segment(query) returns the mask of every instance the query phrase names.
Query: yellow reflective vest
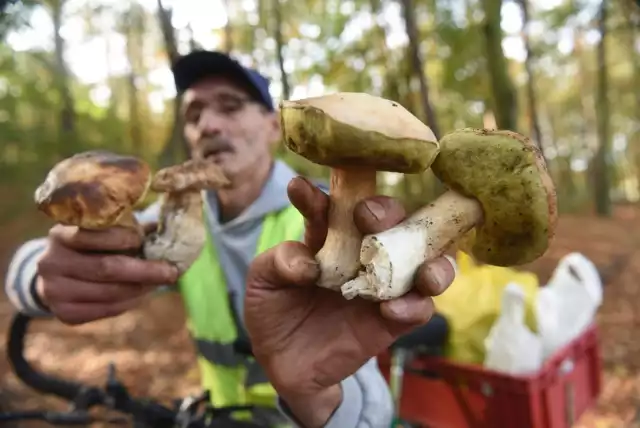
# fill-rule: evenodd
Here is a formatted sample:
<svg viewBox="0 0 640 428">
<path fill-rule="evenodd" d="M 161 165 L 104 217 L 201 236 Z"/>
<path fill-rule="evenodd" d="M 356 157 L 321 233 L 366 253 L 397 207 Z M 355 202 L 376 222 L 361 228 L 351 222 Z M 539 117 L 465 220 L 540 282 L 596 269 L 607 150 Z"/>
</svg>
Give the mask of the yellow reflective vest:
<svg viewBox="0 0 640 428">
<path fill-rule="evenodd" d="M 227 289 L 223 269 L 220 265 L 211 234 L 208 232 L 205 246 L 200 256 L 181 278 L 178 284 L 187 313 L 189 329 L 196 343 L 199 365 L 203 388 L 210 391 L 212 404 L 218 407 L 223 406 L 252 404 L 269 407 L 276 407 L 277 394 L 254 359 L 237 352 L 234 347 L 239 331 Z M 289 206 L 279 211 L 271 213 L 265 217 L 256 250 L 258 254 L 286 240 L 299 240 L 304 230 L 304 219 L 295 207 Z"/>
</svg>

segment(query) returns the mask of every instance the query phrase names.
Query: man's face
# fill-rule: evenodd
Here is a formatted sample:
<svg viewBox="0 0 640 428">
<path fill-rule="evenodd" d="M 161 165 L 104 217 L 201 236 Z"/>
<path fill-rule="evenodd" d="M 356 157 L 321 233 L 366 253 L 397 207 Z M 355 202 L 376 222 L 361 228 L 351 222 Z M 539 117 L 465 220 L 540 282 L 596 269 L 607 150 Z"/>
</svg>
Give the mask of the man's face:
<svg viewBox="0 0 640 428">
<path fill-rule="evenodd" d="M 232 81 L 223 77 L 212 77 L 200 81 L 187 90 L 183 97 L 182 114 L 185 121 L 184 133 L 193 158 L 206 158 L 218 164 L 232 181 L 244 178 L 263 162 L 270 161 L 270 147 L 279 137 L 279 122 L 275 113 L 267 111 L 264 106 L 253 100 L 246 91 Z"/>
</svg>

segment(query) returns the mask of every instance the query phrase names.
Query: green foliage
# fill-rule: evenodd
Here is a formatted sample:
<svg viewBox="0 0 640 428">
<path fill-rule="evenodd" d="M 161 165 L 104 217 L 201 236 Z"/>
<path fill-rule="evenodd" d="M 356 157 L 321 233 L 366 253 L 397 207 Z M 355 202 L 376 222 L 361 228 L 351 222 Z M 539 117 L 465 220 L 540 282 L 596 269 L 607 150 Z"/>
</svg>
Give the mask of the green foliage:
<svg viewBox="0 0 640 428">
<path fill-rule="evenodd" d="M 88 0 L 64 6 L 63 20 L 77 19 L 85 29 L 87 38 L 102 38 L 107 32 L 116 33 L 127 42 L 126 56 L 132 65 L 130 72 L 112 72 L 104 83 L 85 83 L 71 73 L 66 81 L 60 76 L 61 65 L 54 52 L 39 48 L 15 52 L 7 43 L 0 45 L 0 186 L 13 185 L 20 196 L 14 199 L 13 212 L 30 205 L 33 189 L 53 162 L 73 152 L 98 147 L 141 155 L 155 166 L 162 153 L 165 159 L 175 159 L 181 149 L 179 139 L 171 136 L 174 121 L 172 100 L 166 98 L 163 112 L 155 111 L 146 100 L 160 89 L 150 73 L 167 64 L 167 46 L 155 12 L 132 0 L 116 6 L 111 2 Z M 236 5 L 230 24 L 235 52 L 271 77 L 276 98 L 280 75 L 276 52 L 274 7 L 281 7 L 286 77 L 296 96 L 312 82 L 321 81 L 327 91 L 363 91 L 394 99 L 424 119 L 419 89 L 403 35 L 399 0 L 279 0 L 254 0 L 254 8 L 242 8 L 253 2 L 229 2 Z M 529 35 L 537 101 L 537 109 L 550 171 L 557 185 L 562 210 L 577 210 L 590 206 L 593 170 L 589 168 L 598 144 L 596 128 L 596 80 L 597 2 L 584 0 L 563 0 L 554 8 L 543 8 L 543 1 L 530 1 L 530 18 L 534 31 Z M 492 87 L 485 47 L 482 3 L 478 0 L 413 0 L 420 35 L 419 46 L 430 91 L 429 96 L 442 134 L 464 126 L 480 127 L 494 115 L 491 110 L 496 94 Z M 630 0 L 612 2 L 608 21 L 607 62 L 609 111 L 613 144 L 611 153 L 612 195 L 628 199 L 637 199 L 640 147 L 638 121 L 640 114 L 640 41 L 640 9 Z M 401 197 L 412 210 L 437 195 L 434 177 L 428 173 L 392 181 L 380 177 L 380 191 Z M 525 88 L 527 77 L 522 63 L 508 56 L 505 68 L 517 92 L 518 130 L 529 134 L 529 112 Z M 25 25 L 40 2 L 23 1 L 0 14 L 0 35 L 5 41 L 10 33 Z M 301 174 L 328 179 L 328 169 L 313 164 L 279 147 L 275 152 Z M 174 28 L 179 51 L 186 52 L 188 44 L 223 49 L 225 28 L 210 30 L 220 40 L 217 46 L 205 38 L 188 43 L 189 31 Z M 68 89 L 74 118 L 74 131 L 63 133 L 64 88 Z M 95 92 L 108 89 L 112 97 L 98 104 Z M 69 31 L 62 40 L 66 43 L 78 43 L 77 34 Z M 501 46 L 513 45 L 519 34 L 510 34 Z M 514 5 L 505 0 L 503 12 Z"/>
</svg>

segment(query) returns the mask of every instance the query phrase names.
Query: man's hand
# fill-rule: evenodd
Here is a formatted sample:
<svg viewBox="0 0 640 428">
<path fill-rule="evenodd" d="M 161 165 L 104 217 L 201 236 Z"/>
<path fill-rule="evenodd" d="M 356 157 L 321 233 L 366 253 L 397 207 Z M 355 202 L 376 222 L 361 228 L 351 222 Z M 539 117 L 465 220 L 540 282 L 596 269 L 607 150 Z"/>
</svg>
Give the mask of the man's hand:
<svg viewBox="0 0 640 428">
<path fill-rule="evenodd" d="M 39 260 L 36 287 L 39 297 L 58 319 L 67 324 L 79 324 L 118 315 L 136 306 L 145 294 L 157 286 L 173 284 L 177 279 L 177 272 L 176 268 L 164 262 L 144 260 L 123 254 L 136 252 L 142 244 L 141 237 L 132 230 L 121 228 L 114 228 L 102 231 L 91 231 L 81 230 L 76 227 L 56 225 L 50 230 L 48 248 Z"/>
<path fill-rule="evenodd" d="M 315 286 L 320 272 L 313 256 L 324 244 L 327 231 L 328 196 L 302 178 L 295 178 L 289 185 L 289 198 L 306 218 L 305 243 L 285 242 L 259 255 L 252 264 L 248 273 L 245 306 L 245 318 L 254 354 L 266 371 L 272 384 L 305 426 L 311 427 L 324 425 L 341 400 L 340 382 L 357 371 L 364 363 L 390 346 L 397 338 L 429 320 L 434 312 L 432 296 L 442 293 L 454 279 L 454 268 L 444 256 L 426 263 L 417 271 L 414 289 L 400 298 L 379 303 L 358 299 L 347 301 L 340 293 Z M 377 196 L 358 205 L 354 212 L 354 221 L 363 234 L 375 233 L 388 229 L 404 219 L 405 212 L 402 206 L 392 198 Z"/>
</svg>

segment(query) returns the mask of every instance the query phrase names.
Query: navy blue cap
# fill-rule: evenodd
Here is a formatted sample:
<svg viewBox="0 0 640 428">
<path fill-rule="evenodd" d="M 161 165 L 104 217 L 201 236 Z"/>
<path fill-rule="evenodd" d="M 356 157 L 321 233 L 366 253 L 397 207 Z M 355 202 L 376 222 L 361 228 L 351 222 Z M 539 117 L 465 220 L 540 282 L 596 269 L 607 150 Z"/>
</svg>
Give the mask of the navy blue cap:
<svg viewBox="0 0 640 428">
<path fill-rule="evenodd" d="M 269 82 L 267 78 L 255 70 L 245 67 L 224 53 L 212 51 L 196 50 L 177 59 L 172 66 L 172 70 L 177 91 L 181 93 L 185 91 L 196 82 L 208 76 L 224 75 L 236 81 L 247 89 L 251 96 L 270 110 L 274 110 L 273 100 L 269 92 Z"/>
</svg>

